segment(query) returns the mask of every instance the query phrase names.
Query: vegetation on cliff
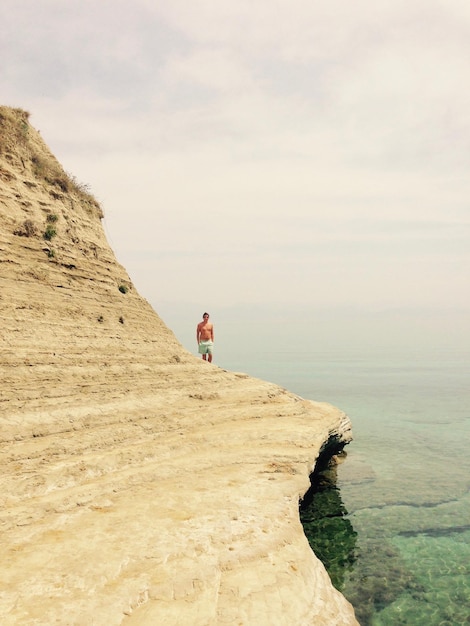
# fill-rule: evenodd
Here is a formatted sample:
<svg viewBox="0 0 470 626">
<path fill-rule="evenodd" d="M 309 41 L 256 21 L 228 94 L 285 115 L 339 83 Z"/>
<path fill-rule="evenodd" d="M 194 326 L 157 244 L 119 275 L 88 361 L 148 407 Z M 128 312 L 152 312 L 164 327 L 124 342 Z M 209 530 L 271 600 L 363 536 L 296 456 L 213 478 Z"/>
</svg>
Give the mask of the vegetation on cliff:
<svg viewBox="0 0 470 626">
<path fill-rule="evenodd" d="M 38 132 L 29 123 L 30 113 L 22 109 L 0 106 L 0 155 L 6 161 L 14 165 L 15 161 L 19 160 L 25 173 L 31 173 L 38 183 L 42 183 L 52 198 L 57 199 L 65 193 L 75 195 L 91 213 L 102 219 L 103 215 L 100 205 L 89 192 L 86 185 L 79 183 L 75 177 L 65 171 L 55 157 L 48 151 L 44 151 L 44 145 L 38 146 Z M 12 174 L 3 167 L 0 171 L 0 176 L 8 178 Z"/>
</svg>

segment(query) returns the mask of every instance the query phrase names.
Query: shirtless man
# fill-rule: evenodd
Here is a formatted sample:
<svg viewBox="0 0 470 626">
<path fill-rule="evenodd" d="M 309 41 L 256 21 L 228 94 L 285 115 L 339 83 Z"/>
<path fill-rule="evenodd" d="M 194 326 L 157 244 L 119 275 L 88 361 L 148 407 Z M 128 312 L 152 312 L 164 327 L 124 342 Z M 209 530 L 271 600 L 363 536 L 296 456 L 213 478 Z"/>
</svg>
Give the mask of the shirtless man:
<svg viewBox="0 0 470 626">
<path fill-rule="evenodd" d="M 197 325 L 197 334 L 198 352 L 202 355 L 202 359 L 206 360 L 210 363 L 212 362 L 214 331 L 213 324 L 209 322 L 209 315 L 206 311 L 203 315 L 203 321 Z"/>
</svg>

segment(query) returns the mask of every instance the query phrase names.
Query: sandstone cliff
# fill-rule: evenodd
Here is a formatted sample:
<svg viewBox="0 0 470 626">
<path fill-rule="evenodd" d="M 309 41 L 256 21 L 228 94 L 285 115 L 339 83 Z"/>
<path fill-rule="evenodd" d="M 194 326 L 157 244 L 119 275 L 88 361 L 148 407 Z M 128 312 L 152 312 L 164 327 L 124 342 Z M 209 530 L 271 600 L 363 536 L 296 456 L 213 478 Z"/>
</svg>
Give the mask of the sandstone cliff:
<svg viewBox="0 0 470 626">
<path fill-rule="evenodd" d="M 323 566 L 310 550 L 299 520 L 298 502 L 309 486 L 309 475 L 322 448 L 330 442 L 345 443 L 350 439 L 349 418 L 333 407 L 304 400 L 272 384 L 208 365 L 185 351 L 147 302 L 137 294 L 125 270 L 118 264 L 103 235 L 100 206 L 55 160 L 23 111 L 0 106 L 0 316 L 2 325 L 0 424 L 1 625 L 144 626 L 272 625 L 356 624 L 352 608 L 332 586 Z"/>
</svg>

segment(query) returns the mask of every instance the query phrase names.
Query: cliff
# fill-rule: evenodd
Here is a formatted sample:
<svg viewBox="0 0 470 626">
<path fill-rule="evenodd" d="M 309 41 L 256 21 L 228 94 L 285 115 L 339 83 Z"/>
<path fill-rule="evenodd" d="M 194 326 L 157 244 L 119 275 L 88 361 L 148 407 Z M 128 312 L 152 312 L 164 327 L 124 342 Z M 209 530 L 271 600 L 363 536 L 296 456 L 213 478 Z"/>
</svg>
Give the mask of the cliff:
<svg viewBox="0 0 470 626">
<path fill-rule="evenodd" d="M 0 599 L 1 625 L 148 626 L 269 625 L 356 624 L 352 607 L 332 586 L 322 564 L 310 550 L 299 520 L 298 502 L 309 486 L 309 475 L 321 450 L 328 444 L 342 445 L 350 440 L 350 422 L 342 412 L 329 405 L 307 401 L 275 385 L 210 365 L 187 353 L 136 289 L 108 246 L 101 223 L 101 209 L 93 197 L 62 168 L 32 126 L 25 111 L 0 106 L 0 316 L 2 329 L 0 421 L 0 511 L 2 579 Z"/>
</svg>

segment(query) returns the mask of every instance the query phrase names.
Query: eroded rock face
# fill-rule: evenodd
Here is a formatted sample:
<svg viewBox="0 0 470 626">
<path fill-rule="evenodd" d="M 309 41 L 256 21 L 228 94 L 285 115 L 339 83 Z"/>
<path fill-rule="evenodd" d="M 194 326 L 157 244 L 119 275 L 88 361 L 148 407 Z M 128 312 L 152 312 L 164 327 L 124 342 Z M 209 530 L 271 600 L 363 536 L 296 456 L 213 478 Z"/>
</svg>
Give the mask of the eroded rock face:
<svg viewBox="0 0 470 626">
<path fill-rule="evenodd" d="M 187 353 L 145 300 L 137 294 L 124 268 L 118 264 L 103 234 L 100 205 L 56 162 L 23 111 L 0 107 L 0 311 L 2 329 L 0 423 L 0 511 L 2 580 L 0 618 L 2 625 L 173 625 L 177 626 L 356 624 L 352 607 L 332 586 L 323 566 L 310 550 L 299 520 L 298 502 L 309 486 L 309 476 L 321 448 L 330 440 L 346 443 L 351 438 L 349 418 L 332 406 L 304 400 L 272 384 L 210 365 Z"/>
</svg>

